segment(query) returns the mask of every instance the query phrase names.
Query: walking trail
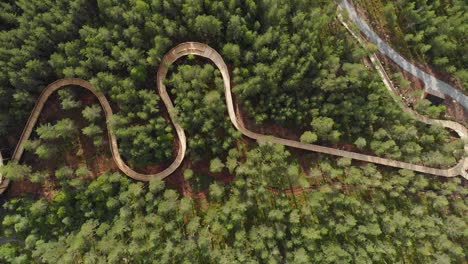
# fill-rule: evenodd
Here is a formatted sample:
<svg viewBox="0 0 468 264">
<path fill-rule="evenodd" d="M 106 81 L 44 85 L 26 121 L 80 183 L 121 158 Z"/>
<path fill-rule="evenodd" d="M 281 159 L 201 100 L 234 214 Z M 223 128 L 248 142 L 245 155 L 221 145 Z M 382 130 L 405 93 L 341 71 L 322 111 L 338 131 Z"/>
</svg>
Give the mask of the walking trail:
<svg viewBox="0 0 468 264">
<path fill-rule="evenodd" d="M 181 57 L 188 55 L 197 55 L 211 60 L 221 72 L 224 83 L 225 96 L 229 117 L 234 127 L 247 137 L 259 141 L 265 141 L 301 149 L 383 165 L 392 167 L 401 168 L 444 177 L 454 177 L 460 175 L 467 179 L 468 158 L 464 157 L 453 167 L 446 169 L 439 169 L 368 155 L 285 139 L 270 135 L 258 134 L 247 129 L 238 114 L 234 105 L 228 68 L 222 57 L 217 51 L 205 44 L 196 42 L 185 42 L 171 49 L 164 57 L 160 64 L 156 78 L 158 91 L 167 109 L 171 121 L 176 130 L 179 142 L 179 146 L 176 157 L 169 167 L 158 173 L 152 174 L 142 174 L 132 169 L 125 163 L 120 154 L 116 137 L 111 128 L 108 126 L 108 134 L 112 156 L 118 167 L 127 176 L 140 181 L 148 181 L 153 178 L 164 179 L 173 173 L 181 164 L 185 156 L 187 142 L 184 130 L 177 121 L 172 101 L 167 92 L 164 81 L 168 72 L 168 67 Z M 106 97 L 92 86 L 88 81 L 76 78 L 68 78 L 55 81 L 45 88 L 36 103 L 26 124 L 11 160 L 19 162 L 24 151 L 24 144 L 31 134 L 46 102 L 50 95 L 60 88 L 71 85 L 83 87 L 93 93 L 98 99 L 104 111 L 107 122 L 112 117 L 113 111 Z M 467 143 L 468 133 L 465 127 L 452 121 L 434 120 L 420 115 L 405 107 L 398 98 L 394 98 L 400 105 L 417 120 L 431 125 L 436 124 L 452 129 Z M 391 93 L 394 89 L 375 55 L 371 55 L 370 58 Z M 341 22 L 360 43 L 364 43 L 362 39 L 353 32 L 343 19 L 339 17 Z M 4 179 L 0 183 L 0 195 L 8 185 L 8 180 Z M 0 153 L 0 167 L 3 161 Z M 465 150 L 468 150 L 468 145 L 465 143 Z"/>
<path fill-rule="evenodd" d="M 342 9 L 346 10 L 350 19 L 356 24 L 359 29 L 367 38 L 370 41 L 377 46 L 380 52 L 388 57 L 406 71 L 419 78 L 425 85 L 425 89 L 437 91 L 452 98 L 461 104 L 466 109 L 468 109 L 468 96 L 464 95 L 461 91 L 427 73 L 410 62 L 403 57 L 397 52 L 387 43 L 378 36 L 365 21 L 365 20 L 358 15 L 353 5 L 346 0 L 340 0 L 339 5 Z"/>
</svg>

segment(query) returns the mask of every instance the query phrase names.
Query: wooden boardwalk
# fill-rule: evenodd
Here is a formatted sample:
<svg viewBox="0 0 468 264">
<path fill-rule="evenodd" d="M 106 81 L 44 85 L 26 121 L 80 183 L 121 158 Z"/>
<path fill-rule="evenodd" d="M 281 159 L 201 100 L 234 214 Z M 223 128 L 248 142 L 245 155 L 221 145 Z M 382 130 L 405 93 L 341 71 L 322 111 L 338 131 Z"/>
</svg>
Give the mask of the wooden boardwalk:
<svg viewBox="0 0 468 264">
<path fill-rule="evenodd" d="M 167 92 L 164 82 L 170 65 L 180 58 L 187 55 L 197 55 L 211 60 L 221 72 L 224 83 L 225 96 L 229 117 L 234 127 L 247 137 L 255 140 L 271 142 L 291 147 L 342 157 L 393 167 L 407 169 L 419 172 L 445 177 L 452 177 L 460 175 L 467 179 L 466 169 L 468 165 L 467 160 L 464 156 L 456 165 L 448 169 L 439 169 L 368 155 L 321 146 L 313 144 L 309 144 L 277 137 L 270 135 L 258 134 L 247 129 L 235 111 L 228 68 L 221 55 L 215 50 L 205 44 L 196 42 L 187 42 L 178 45 L 169 51 L 164 57 L 159 67 L 156 78 L 158 91 L 167 109 L 171 121 L 175 128 L 179 141 L 177 155 L 171 165 L 159 173 L 151 174 L 144 174 L 137 172 L 128 166 L 122 158 L 118 149 L 117 139 L 111 128 L 108 126 L 108 134 L 112 156 L 118 167 L 124 174 L 136 180 L 147 181 L 153 178 L 165 178 L 173 173 L 181 164 L 185 156 L 187 142 L 184 130 L 177 121 L 172 101 Z M 24 151 L 24 144 L 31 134 L 46 102 L 50 95 L 60 88 L 71 85 L 83 87 L 93 93 L 98 99 L 104 111 L 107 122 L 112 117 L 113 111 L 106 97 L 92 86 L 88 81 L 76 78 L 68 78 L 55 81 L 44 89 L 32 111 L 13 154 L 12 161 L 19 161 Z M 465 127 L 455 122 L 430 119 L 415 113 L 409 108 L 404 108 L 406 112 L 410 112 L 419 121 L 429 124 L 437 124 L 454 130 L 466 142 L 468 133 Z M 379 69 L 377 57 L 373 56 L 371 58 L 387 86 L 390 87 L 389 81 L 384 73 L 383 69 Z M 9 182 L 5 179 L 0 184 L 0 194 L 6 187 Z"/>
</svg>

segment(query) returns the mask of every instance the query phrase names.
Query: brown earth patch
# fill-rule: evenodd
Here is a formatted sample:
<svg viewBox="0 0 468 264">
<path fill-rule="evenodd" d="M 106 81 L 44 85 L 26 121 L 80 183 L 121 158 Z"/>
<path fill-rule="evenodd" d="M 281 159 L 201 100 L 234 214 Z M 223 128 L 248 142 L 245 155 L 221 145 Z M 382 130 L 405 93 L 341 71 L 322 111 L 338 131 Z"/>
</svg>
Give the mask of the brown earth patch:
<svg viewBox="0 0 468 264">
<path fill-rule="evenodd" d="M 221 172 L 217 173 L 214 173 L 210 171 L 209 166 L 210 161 L 208 159 L 204 159 L 199 162 L 195 163 L 194 164 L 190 162 L 190 167 L 195 171 L 200 172 L 214 178 L 217 181 L 224 182 L 222 183 L 226 184 L 233 182 L 234 176 L 229 173 L 228 169 L 224 168 Z"/>
<path fill-rule="evenodd" d="M 446 97 L 445 101 L 444 99 L 444 104 L 445 104 L 447 108 L 446 115 L 450 118 L 455 120 L 456 121 L 461 122 L 466 126 L 468 126 L 468 110 L 466 109 L 457 102 L 450 97 Z"/>
<path fill-rule="evenodd" d="M 65 142 L 72 145 L 67 152 L 60 149 L 57 155 L 45 161 L 40 159 L 31 152 L 25 152 L 22 158 L 22 163 L 32 165 L 34 171 L 48 171 L 49 177 L 42 185 L 33 183 L 27 180 L 11 183 L 6 197 L 17 197 L 22 195 L 31 194 L 51 199 L 58 188 L 58 183 L 54 175 L 55 170 L 61 165 L 66 165 L 75 170 L 82 164 L 86 164 L 91 173 L 87 178 L 94 178 L 109 170 L 117 170 L 117 167 L 110 154 L 107 133 L 107 129 L 103 117 L 98 124 L 103 131 L 103 143 L 101 147 L 96 148 L 91 139 L 83 135 L 80 130 L 88 124 L 81 115 L 81 108 L 66 111 L 62 110 L 58 94 L 54 93 L 47 101 L 38 119 L 38 125 L 48 123 L 53 123 L 61 119 L 66 118 L 72 119 L 78 128 L 77 136 L 71 139 L 60 140 L 57 143 Z M 99 103 L 92 93 L 84 89 L 77 89 L 73 91 L 84 106 Z M 35 139 L 35 132 L 32 133 L 31 139 Z M 66 142 L 67 140 L 73 142 Z"/>
</svg>

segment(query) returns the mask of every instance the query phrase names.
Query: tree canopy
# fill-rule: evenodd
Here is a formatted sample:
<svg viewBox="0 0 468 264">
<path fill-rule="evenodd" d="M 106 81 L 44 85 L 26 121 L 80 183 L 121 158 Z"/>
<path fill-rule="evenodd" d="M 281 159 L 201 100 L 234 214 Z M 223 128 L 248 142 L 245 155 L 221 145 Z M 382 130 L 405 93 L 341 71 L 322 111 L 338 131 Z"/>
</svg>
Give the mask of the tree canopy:
<svg viewBox="0 0 468 264">
<path fill-rule="evenodd" d="M 77 88 L 61 90 L 48 101 L 38 124 L 25 146 L 25 154 L 21 162 L 9 162 L 0 168 L 0 173 L 20 187 L 32 184 L 39 190 L 20 196 L 9 190 L 10 198 L 1 199 L 0 220 L 0 262 L 13 263 L 428 263 L 462 263 L 466 258 L 466 181 L 459 178 L 446 179 L 289 148 L 264 141 L 254 142 L 240 134 L 232 125 L 227 114 L 221 74 L 213 64 L 202 58 L 188 56 L 177 61 L 169 69 L 165 85 L 175 105 L 175 116 L 187 134 L 187 154 L 181 167 L 164 181 L 156 179 L 146 182 L 134 181 L 117 171 L 108 151 L 105 120 L 97 99 L 90 93 Z M 189 0 L 54 0 L 5 0 L 0 6 L 0 145 L 12 147 L 43 88 L 60 77 L 84 78 L 108 98 L 115 114 L 108 122 L 118 141 L 120 152 L 129 166 L 143 173 L 157 171 L 170 164 L 178 147 L 175 132 L 156 88 L 155 74 L 163 56 L 172 46 L 185 41 L 199 41 L 208 44 L 220 53 L 228 65 L 236 104 L 243 121 L 253 130 L 268 130 L 268 134 L 282 133 L 294 140 L 391 158 L 428 166 L 445 168 L 454 165 L 464 153 L 463 142 L 442 127 L 426 125 L 411 118 L 394 102 L 377 73 L 367 66 L 365 57 L 373 47 L 361 48 L 336 19 L 337 5 L 332 1 L 288 0 Z M 395 28 L 404 26 L 403 40 L 413 44 L 414 53 L 448 69 L 463 79 L 464 6 L 458 1 L 383 1 L 385 5 L 385 15 Z M 425 114 L 436 117 L 444 109 L 430 106 L 423 99 L 417 107 Z"/>
</svg>

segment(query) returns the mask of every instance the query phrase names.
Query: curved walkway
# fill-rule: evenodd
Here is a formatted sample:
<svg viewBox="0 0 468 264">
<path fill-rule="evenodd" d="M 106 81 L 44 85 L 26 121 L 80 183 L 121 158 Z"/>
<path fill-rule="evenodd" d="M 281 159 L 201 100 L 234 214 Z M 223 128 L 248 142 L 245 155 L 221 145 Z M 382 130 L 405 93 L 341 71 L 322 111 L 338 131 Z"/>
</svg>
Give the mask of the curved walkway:
<svg viewBox="0 0 468 264">
<path fill-rule="evenodd" d="M 363 34 L 373 43 L 377 46 L 380 52 L 388 57 L 406 71 L 417 77 L 425 83 L 425 89 L 431 89 L 451 97 L 462 105 L 466 109 L 468 109 L 468 96 L 464 95 L 461 91 L 427 73 L 404 58 L 388 44 L 377 35 L 361 17 L 357 13 L 354 7 L 346 0 L 342 0 L 338 2 L 339 6 L 347 11 L 350 19 L 355 23 Z"/>
<path fill-rule="evenodd" d="M 175 47 L 166 54 L 160 64 L 157 74 L 157 86 L 161 97 L 168 111 L 171 121 L 175 128 L 179 141 L 179 147 L 176 158 L 168 168 L 156 174 L 142 174 L 130 168 L 123 160 L 118 149 L 117 138 L 108 126 L 108 134 L 112 156 L 118 167 L 124 174 L 136 180 L 147 181 L 153 178 L 165 178 L 174 172 L 180 165 L 184 158 L 186 150 L 186 137 L 183 128 L 177 123 L 173 104 L 167 92 L 164 82 L 170 65 L 181 57 L 191 54 L 210 59 L 220 70 L 224 83 L 226 103 L 230 120 L 236 129 L 246 136 L 255 140 L 271 142 L 291 147 L 342 157 L 394 167 L 407 169 L 424 173 L 447 177 L 452 177 L 460 175 L 467 178 L 466 172 L 464 168 L 465 157 L 455 166 L 448 169 L 439 169 L 418 165 L 352 152 L 280 138 L 269 135 L 258 134 L 247 129 L 236 113 L 234 106 L 229 73 L 226 63 L 218 52 L 205 44 L 194 42 L 186 42 Z M 104 111 L 107 122 L 112 117 L 113 113 L 111 106 L 105 96 L 94 88 L 89 82 L 76 78 L 59 79 L 45 88 L 39 98 L 29 118 L 13 154 L 12 161 L 19 161 L 24 151 L 24 144 L 31 134 L 46 102 L 52 93 L 63 87 L 71 85 L 80 86 L 92 92 L 98 99 Z M 465 127 L 459 126 L 419 116 L 414 116 L 418 119 L 429 124 L 439 124 L 454 129 L 462 139 L 467 139 L 468 134 Z M 9 183 L 5 179 L 1 185 Z"/>
</svg>

